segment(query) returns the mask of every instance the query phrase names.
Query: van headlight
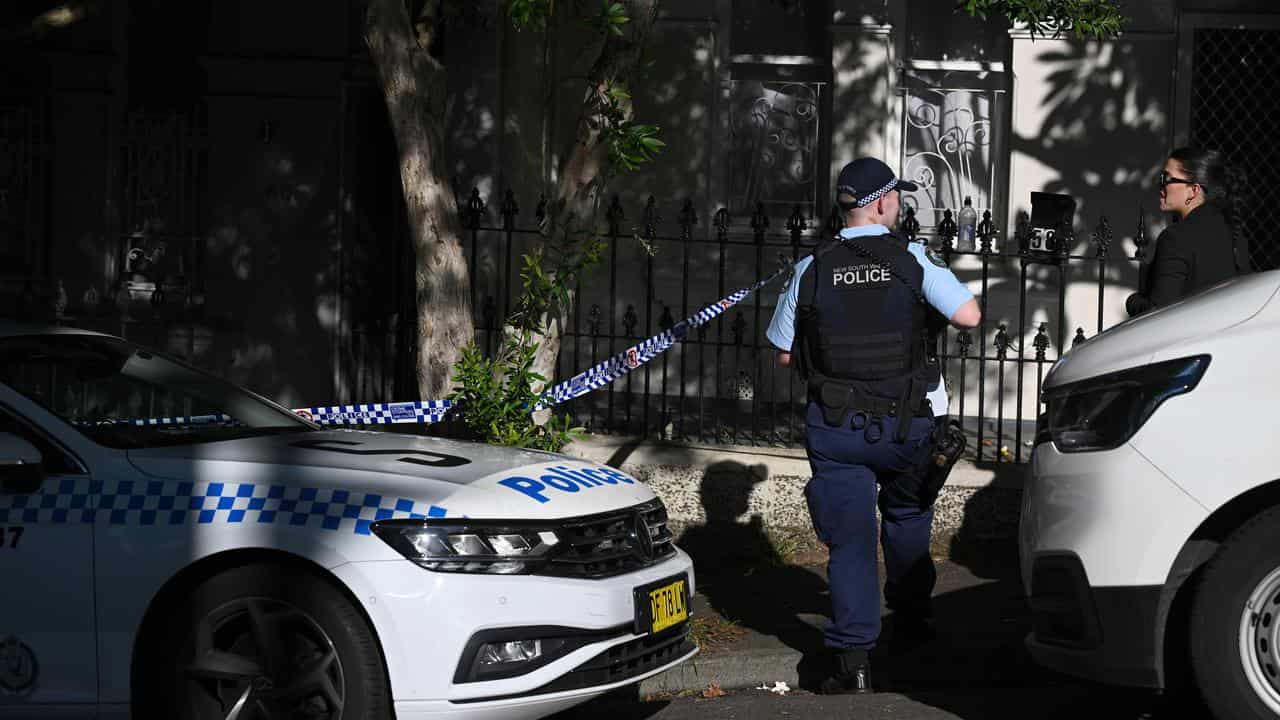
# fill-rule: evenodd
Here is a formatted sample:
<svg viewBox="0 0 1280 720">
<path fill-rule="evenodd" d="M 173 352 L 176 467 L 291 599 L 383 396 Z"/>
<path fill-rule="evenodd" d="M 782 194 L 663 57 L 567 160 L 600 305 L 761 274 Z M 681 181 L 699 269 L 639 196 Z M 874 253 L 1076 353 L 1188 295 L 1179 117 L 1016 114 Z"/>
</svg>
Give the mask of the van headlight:
<svg viewBox="0 0 1280 720">
<path fill-rule="evenodd" d="M 532 572 L 544 564 L 549 551 L 560 542 L 556 533 L 547 527 L 522 527 L 517 525 L 459 521 L 390 520 L 373 523 L 371 531 L 407 558 L 429 570 L 445 572 L 497 574 L 519 574 Z"/>
<path fill-rule="evenodd" d="M 1130 439 L 1166 399 L 1189 392 L 1195 388 L 1209 365 L 1210 355 L 1199 355 L 1123 370 L 1045 391 L 1044 396 L 1047 407 L 1045 415 L 1049 437 L 1060 452 L 1067 453 L 1114 449 Z"/>
</svg>

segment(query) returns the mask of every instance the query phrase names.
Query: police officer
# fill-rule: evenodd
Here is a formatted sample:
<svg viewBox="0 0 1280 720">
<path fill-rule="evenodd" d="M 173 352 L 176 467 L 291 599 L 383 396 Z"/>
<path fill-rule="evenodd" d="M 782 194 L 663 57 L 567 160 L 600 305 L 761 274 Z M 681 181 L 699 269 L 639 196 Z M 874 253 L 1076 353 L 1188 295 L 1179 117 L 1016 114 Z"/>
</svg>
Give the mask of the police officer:
<svg viewBox="0 0 1280 720">
<path fill-rule="evenodd" d="M 880 534 L 887 572 L 886 601 L 895 612 L 895 636 L 929 636 L 930 597 L 936 577 L 930 554 L 932 499 L 926 485 L 936 416 L 947 415 L 947 398 L 927 321 L 932 311 L 959 328 L 975 328 L 981 319 L 978 303 L 935 253 L 893 235 L 900 209 L 899 190 L 915 191 L 915 184 L 897 179 L 891 169 L 877 158 L 859 158 L 838 173 L 836 204 L 844 211 L 845 227 L 836 239 L 801 261 L 778 303 L 767 336 L 780 351 L 779 364 L 796 366 L 808 385 L 807 446 L 813 477 L 804 490 L 816 533 L 831 551 L 828 569 L 834 620 L 825 633 L 825 644 L 835 651 L 833 669 L 820 688 L 825 693 L 870 692 L 869 653 L 880 635 L 880 603 L 876 557 L 875 510 L 878 502 L 883 521 Z"/>
</svg>

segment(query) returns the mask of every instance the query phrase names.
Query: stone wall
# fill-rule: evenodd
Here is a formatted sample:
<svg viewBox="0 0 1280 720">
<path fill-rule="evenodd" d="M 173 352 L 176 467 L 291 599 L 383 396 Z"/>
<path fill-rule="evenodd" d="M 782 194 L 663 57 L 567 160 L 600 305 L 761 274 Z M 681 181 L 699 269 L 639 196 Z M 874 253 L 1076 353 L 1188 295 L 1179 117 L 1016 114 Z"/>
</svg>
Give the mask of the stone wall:
<svg viewBox="0 0 1280 720">
<path fill-rule="evenodd" d="M 575 442 L 565 450 L 566 454 L 616 467 L 649 484 L 663 500 L 673 521 L 688 526 L 725 530 L 749 526 L 782 531 L 812 526 L 804 498 L 804 487 L 812 475 L 803 450 L 717 446 L 680 445 L 622 438 L 589 437 Z M 1012 540 L 1016 535 L 1022 483 L 1028 466 L 1008 464 L 978 467 L 964 459 L 955 467 L 935 505 L 934 547 L 950 547 L 957 538 L 969 540 Z"/>
</svg>

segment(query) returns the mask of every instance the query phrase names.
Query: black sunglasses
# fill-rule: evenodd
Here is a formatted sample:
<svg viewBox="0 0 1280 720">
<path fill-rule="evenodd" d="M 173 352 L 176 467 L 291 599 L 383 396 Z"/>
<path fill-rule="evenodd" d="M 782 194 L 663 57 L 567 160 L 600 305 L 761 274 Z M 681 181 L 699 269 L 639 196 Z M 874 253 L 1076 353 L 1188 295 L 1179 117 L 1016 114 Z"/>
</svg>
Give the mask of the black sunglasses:
<svg viewBox="0 0 1280 720">
<path fill-rule="evenodd" d="M 1193 180 L 1179 178 L 1169 175 L 1167 172 L 1161 171 L 1158 177 L 1158 181 L 1160 188 L 1174 183 L 1192 185 L 1197 185 L 1198 183 Z"/>
</svg>

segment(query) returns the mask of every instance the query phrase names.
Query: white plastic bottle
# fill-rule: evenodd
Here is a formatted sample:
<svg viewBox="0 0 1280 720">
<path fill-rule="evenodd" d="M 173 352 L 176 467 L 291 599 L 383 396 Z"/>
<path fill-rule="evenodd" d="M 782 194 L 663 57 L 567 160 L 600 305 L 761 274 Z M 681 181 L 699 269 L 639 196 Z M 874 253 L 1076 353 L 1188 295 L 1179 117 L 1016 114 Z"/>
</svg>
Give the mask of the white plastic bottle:
<svg viewBox="0 0 1280 720">
<path fill-rule="evenodd" d="M 967 196 L 964 199 L 964 204 L 959 214 L 957 246 L 957 250 L 961 252 L 974 252 L 976 248 L 976 232 L 977 214 L 972 205 L 971 198 Z"/>
</svg>

